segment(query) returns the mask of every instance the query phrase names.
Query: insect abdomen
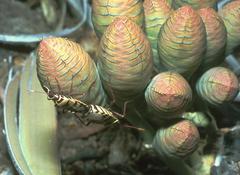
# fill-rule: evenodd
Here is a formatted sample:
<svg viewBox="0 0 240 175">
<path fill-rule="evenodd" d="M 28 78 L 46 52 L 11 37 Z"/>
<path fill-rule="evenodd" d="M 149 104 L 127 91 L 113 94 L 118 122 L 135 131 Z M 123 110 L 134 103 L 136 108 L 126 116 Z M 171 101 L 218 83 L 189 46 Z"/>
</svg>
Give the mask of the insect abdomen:
<svg viewBox="0 0 240 175">
<path fill-rule="evenodd" d="M 103 107 L 96 105 L 89 105 L 90 109 L 88 118 L 91 122 L 100 123 L 113 123 L 118 122 L 118 120 L 111 111 L 108 110 Z"/>
<path fill-rule="evenodd" d="M 59 96 L 58 100 L 55 101 L 55 104 L 59 107 L 63 108 L 63 109 L 73 113 L 83 112 L 87 112 L 89 109 L 88 105 L 87 105 L 84 103 L 78 100 L 71 98 L 70 96 L 70 98 L 60 95 L 62 96 Z"/>
</svg>

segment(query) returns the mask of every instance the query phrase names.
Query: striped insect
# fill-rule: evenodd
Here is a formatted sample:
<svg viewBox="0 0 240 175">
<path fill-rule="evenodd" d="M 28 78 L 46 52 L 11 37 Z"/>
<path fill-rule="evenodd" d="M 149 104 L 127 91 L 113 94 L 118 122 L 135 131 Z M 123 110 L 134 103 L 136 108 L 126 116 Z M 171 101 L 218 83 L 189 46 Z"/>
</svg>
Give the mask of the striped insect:
<svg viewBox="0 0 240 175">
<path fill-rule="evenodd" d="M 88 124 L 92 122 L 97 123 L 104 123 L 105 125 L 110 124 L 118 123 L 120 122 L 119 119 L 124 117 L 123 116 L 123 115 L 117 113 L 105 108 L 101 106 L 91 104 L 90 106 L 89 104 L 89 112 L 87 113 L 86 120 Z"/>
<path fill-rule="evenodd" d="M 48 87 L 44 86 L 43 87 L 44 91 L 46 92 L 48 96 L 48 100 L 52 100 L 55 104 L 58 107 L 63 108 L 65 112 L 66 111 L 70 112 L 76 115 L 81 122 L 82 123 L 86 126 L 90 124 L 91 123 L 98 123 L 106 125 L 112 125 L 110 124 L 120 123 L 120 121 L 124 120 L 124 115 L 120 114 L 116 112 L 98 105 L 91 104 L 89 105 L 77 99 L 70 97 L 53 93 Z M 143 128 L 139 128 L 125 124 L 124 123 L 124 127 L 136 129 L 140 131 L 144 131 L 144 129 Z"/>
<path fill-rule="evenodd" d="M 91 104 L 89 105 L 79 100 L 69 97 L 63 95 L 55 94 L 47 87 L 43 86 L 44 91 L 46 92 L 48 96 L 48 100 L 52 100 L 55 104 L 57 106 L 61 108 L 65 111 L 67 111 L 76 114 L 81 121 L 84 125 L 88 125 L 91 123 L 99 123 L 110 124 L 119 123 L 119 118 L 123 118 L 123 115 L 120 114 L 110 110 L 98 105 Z"/>
<path fill-rule="evenodd" d="M 48 96 L 48 100 L 52 100 L 55 104 L 56 106 L 64 109 L 64 111 L 67 111 L 73 113 L 84 113 L 82 114 L 88 113 L 89 109 L 89 105 L 88 105 L 81 101 L 73 98 L 72 97 L 68 97 L 66 96 L 53 93 L 48 87 L 44 86 L 43 87 L 44 91 L 46 92 Z"/>
</svg>

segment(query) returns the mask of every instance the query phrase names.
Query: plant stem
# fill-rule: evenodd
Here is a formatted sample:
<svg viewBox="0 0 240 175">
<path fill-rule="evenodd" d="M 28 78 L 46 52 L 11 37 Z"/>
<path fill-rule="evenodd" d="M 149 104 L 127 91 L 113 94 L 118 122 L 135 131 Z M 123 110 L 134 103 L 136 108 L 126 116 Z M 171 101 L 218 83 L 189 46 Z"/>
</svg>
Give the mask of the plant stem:
<svg viewBox="0 0 240 175">
<path fill-rule="evenodd" d="M 192 168 L 196 170 L 201 169 L 203 162 L 202 163 L 202 158 L 199 153 L 199 150 L 196 150 L 195 152 L 190 155 L 187 159 L 187 160 L 189 163 L 189 164 Z"/>
<path fill-rule="evenodd" d="M 168 165 L 168 167 L 177 175 L 196 175 L 195 171 L 188 165 L 184 162 L 184 160 L 180 158 L 170 157 L 165 157 L 161 159 Z"/>
<path fill-rule="evenodd" d="M 146 145 L 147 144 L 151 144 L 153 140 L 155 132 L 151 125 L 142 117 L 141 116 L 137 110 L 132 110 L 128 112 L 127 119 L 132 125 L 136 127 L 143 128 L 144 130 L 141 134 Z"/>
</svg>

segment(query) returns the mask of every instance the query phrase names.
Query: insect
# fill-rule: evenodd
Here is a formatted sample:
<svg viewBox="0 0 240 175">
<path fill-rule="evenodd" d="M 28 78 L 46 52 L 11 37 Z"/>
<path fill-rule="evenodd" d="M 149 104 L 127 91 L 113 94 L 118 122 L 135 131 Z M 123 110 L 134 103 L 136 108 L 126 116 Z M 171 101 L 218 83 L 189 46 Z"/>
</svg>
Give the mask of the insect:
<svg viewBox="0 0 240 175">
<path fill-rule="evenodd" d="M 89 105 L 79 100 L 69 97 L 66 96 L 53 93 L 48 87 L 44 86 L 43 87 L 44 91 L 48 94 L 48 99 L 53 101 L 56 105 L 57 106 L 63 108 L 65 112 L 66 111 L 73 113 L 77 116 L 84 125 L 88 125 L 91 123 L 102 123 L 106 125 L 109 124 L 120 123 L 120 120 L 124 118 L 124 115 L 122 115 L 109 109 L 107 109 L 101 106 L 92 104 Z M 131 128 L 135 128 L 135 127 L 127 125 L 123 125 Z M 139 130 L 143 130 L 140 127 Z"/>
<path fill-rule="evenodd" d="M 84 114 L 88 112 L 89 110 L 89 105 L 88 105 L 81 101 L 73 98 L 72 97 L 68 97 L 66 96 L 53 93 L 48 87 L 44 86 L 43 87 L 44 91 L 46 92 L 48 96 L 48 100 L 52 100 L 55 104 L 55 105 L 64 109 L 64 111 L 68 111 L 74 113 L 82 113 Z"/>
</svg>

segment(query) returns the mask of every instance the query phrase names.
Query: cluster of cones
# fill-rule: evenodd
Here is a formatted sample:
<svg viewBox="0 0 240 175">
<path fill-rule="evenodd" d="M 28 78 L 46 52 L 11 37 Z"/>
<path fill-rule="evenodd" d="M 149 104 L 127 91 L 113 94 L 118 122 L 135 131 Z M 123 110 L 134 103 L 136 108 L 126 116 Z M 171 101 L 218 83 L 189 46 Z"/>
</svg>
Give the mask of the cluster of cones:
<svg viewBox="0 0 240 175">
<path fill-rule="evenodd" d="M 210 131 L 214 119 L 208 120 L 207 112 L 207 105 L 219 106 L 233 101 L 239 91 L 239 82 L 235 74 L 230 70 L 221 66 L 225 56 L 233 51 L 240 43 L 240 9 L 240 0 L 235 0 L 216 12 L 216 1 L 193 1 L 189 2 L 177 0 L 173 1 L 167 0 L 121 0 L 108 1 L 102 0 L 93 0 L 92 5 L 92 20 L 96 33 L 100 41 L 95 63 L 79 44 L 64 38 L 49 38 L 41 41 L 37 51 L 38 55 L 37 65 L 38 75 L 41 84 L 48 87 L 56 94 L 70 95 L 87 103 L 106 106 L 110 97 L 114 97 L 117 106 L 121 109 L 126 101 L 135 100 L 135 104 L 140 103 L 147 105 L 131 106 L 136 111 L 140 111 L 141 122 L 144 120 L 151 125 L 154 131 L 153 146 L 169 164 L 180 158 L 189 156 L 196 150 L 201 139 L 197 127 Z M 186 175 L 194 171 L 186 167 L 184 161 L 181 173 Z M 137 119 L 132 119 L 133 115 L 129 115 L 129 121 L 137 125 Z M 192 113 L 186 111 L 195 111 Z"/>
</svg>

